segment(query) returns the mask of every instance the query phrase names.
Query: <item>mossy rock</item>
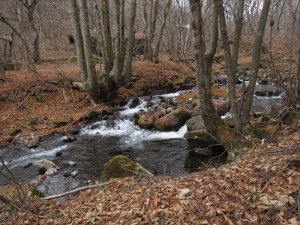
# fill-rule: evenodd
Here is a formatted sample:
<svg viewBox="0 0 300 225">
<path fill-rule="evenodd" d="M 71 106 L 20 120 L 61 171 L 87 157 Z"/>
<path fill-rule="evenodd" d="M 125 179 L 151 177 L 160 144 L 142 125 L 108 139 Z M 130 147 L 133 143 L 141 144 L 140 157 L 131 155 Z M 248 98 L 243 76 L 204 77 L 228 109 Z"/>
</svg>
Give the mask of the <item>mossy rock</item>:
<svg viewBox="0 0 300 225">
<path fill-rule="evenodd" d="M 177 65 L 174 66 L 173 70 L 179 73 L 183 71 L 182 70 L 181 66 L 177 64 Z"/>
<path fill-rule="evenodd" d="M 38 120 L 38 118 L 35 118 L 33 119 L 28 122 L 28 126 L 33 126 L 37 124 Z"/>
<path fill-rule="evenodd" d="M 186 83 L 187 83 L 187 78 L 185 77 L 180 77 L 176 79 L 174 83 L 176 86 L 182 85 Z"/>
<path fill-rule="evenodd" d="M 222 54 L 216 54 L 213 59 L 215 62 L 221 62 L 225 60 L 225 56 Z"/>
<path fill-rule="evenodd" d="M 133 176 L 138 174 L 148 176 L 152 176 L 152 174 L 147 170 L 139 164 L 133 161 L 125 156 L 121 155 L 116 155 L 118 156 L 115 156 L 106 163 L 102 172 L 101 177 L 101 181 L 104 182 L 109 180 L 113 178 L 121 178 Z"/>
<path fill-rule="evenodd" d="M 8 132 L 8 133 L 10 136 L 14 136 L 20 133 L 21 131 L 21 129 L 19 128 L 15 128 L 17 129 L 10 129 Z"/>
<path fill-rule="evenodd" d="M 61 127 L 66 125 L 74 121 L 73 120 L 72 118 L 67 118 L 65 119 L 59 119 L 52 122 L 53 123 L 55 127 Z"/>
</svg>

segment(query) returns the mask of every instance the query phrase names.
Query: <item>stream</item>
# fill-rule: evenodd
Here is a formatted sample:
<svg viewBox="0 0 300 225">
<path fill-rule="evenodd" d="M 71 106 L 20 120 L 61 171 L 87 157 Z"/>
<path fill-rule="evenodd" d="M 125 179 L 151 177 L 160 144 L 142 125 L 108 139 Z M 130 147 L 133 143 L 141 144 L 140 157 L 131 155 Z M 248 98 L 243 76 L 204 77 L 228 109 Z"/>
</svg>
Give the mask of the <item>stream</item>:
<svg viewBox="0 0 300 225">
<path fill-rule="evenodd" d="M 37 188 L 46 195 L 54 195 L 87 185 L 95 180 L 99 175 L 105 163 L 115 155 L 122 154 L 137 162 L 150 171 L 159 175 L 175 176 L 199 169 L 204 162 L 213 164 L 222 163 L 222 159 L 217 158 L 212 160 L 198 155 L 189 153 L 186 143 L 183 137 L 187 130 L 185 125 L 176 132 L 164 132 L 142 129 L 133 123 L 133 115 L 141 110 L 147 110 L 147 101 L 150 97 L 140 97 L 139 102 L 135 107 L 131 107 L 133 99 L 130 99 L 125 106 L 119 107 L 112 119 L 98 121 L 82 127 L 74 142 L 65 143 L 66 136 L 62 135 L 54 135 L 46 138 L 38 147 L 29 149 L 26 145 L 10 145 L 1 149 L 4 153 L 6 164 L 8 168 L 12 171 L 17 180 L 23 183 L 35 183 L 39 170 L 38 161 L 44 159 L 50 160 L 60 167 L 58 173 L 46 176 Z M 281 95 L 275 96 L 254 96 L 253 110 L 257 112 L 263 112 L 268 105 L 274 105 L 282 101 Z M 156 108 L 162 98 L 174 98 L 179 95 L 192 91 L 180 91 L 175 93 L 156 96 L 151 97 L 153 103 L 152 110 Z M 4 185 L 10 182 L 8 179 L 0 174 L 0 184 Z M 268 88 L 275 91 L 274 86 L 257 85 L 257 90 Z M 66 172 L 77 174 L 74 176 L 64 176 Z M 71 165 L 73 161 L 76 165 Z"/>
</svg>

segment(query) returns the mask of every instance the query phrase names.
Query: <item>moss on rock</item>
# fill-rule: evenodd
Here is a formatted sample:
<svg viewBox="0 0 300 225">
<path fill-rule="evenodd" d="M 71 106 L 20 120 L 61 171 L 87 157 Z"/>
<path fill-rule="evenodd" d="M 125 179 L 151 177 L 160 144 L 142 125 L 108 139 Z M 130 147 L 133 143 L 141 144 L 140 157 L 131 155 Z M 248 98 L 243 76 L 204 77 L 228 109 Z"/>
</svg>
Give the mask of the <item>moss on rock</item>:
<svg viewBox="0 0 300 225">
<path fill-rule="evenodd" d="M 52 122 L 53 123 L 55 127 L 61 127 L 66 125 L 74 121 L 73 120 L 72 118 L 64 118 L 66 119 L 62 118 L 64 119 L 58 119 Z"/>
<path fill-rule="evenodd" d="M 10 136 L 14 136 L 20 133 L 21 131 L 21 129 L 19 128 L 15 128 L 17 129 L 10 129 L 8 132 L 8 133 Z"/>
<path fill-rule="evenodd" d="M 101 181 L 104 182 L 109 180 L 113 178 L 122 178 L 132 176 L 139 174 L 148 176 L 152 176 L 152 174 L 147 170 L 139 164 L 133 161 L 125 156 L 121 155 L 117 155 L 108 161 L 105 165 L 101 175 Z"/>
</svg>

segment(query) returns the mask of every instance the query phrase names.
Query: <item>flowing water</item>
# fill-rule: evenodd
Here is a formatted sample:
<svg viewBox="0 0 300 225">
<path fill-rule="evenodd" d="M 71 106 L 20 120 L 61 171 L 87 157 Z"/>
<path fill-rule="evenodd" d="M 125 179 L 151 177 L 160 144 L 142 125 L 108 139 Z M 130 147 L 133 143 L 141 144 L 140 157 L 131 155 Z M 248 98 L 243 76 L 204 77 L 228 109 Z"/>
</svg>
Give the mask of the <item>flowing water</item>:
<svg viewBox="0 0 300 225">
<path fill-rule="evenodd" d="M 38 188 L 47 195 L 51 195 L 56 194 L 70 190 L 80 186 L 86 185 L 92 180 L 99 176 L 101 169 L 108 160 L 115 155 L 122 154 L 139 163 L 151 172 L 155 172 L 159 175 L 177 175 L 192 171 L 201 166 L 203 162 L 209 162 L 220 163 L 220 158 L 214 161 L 188 152 L 186 142 L 183 138 L 186 131 L 186 125 L 176 132 L 163 132 L 151 130 L 143 130 L 133 123 L 133 115 L 141 110 L 146 110 L 147 101 L 149 97 L 140 97 L 137 106 L 131 107 L 133 99 L 129 100 L 128 104 L 119 108 L 113 119 L 98 121 L 92 124 L 82 127 L 74 142 L 68 143 L 64 142 L 64 136 L 60 135 L 50 136 L 36 148 L 30 149 L 24 145 L 14 145 L 8 146 L 2 149 L 4 153 L 7 167 L 12 171 L 18 180 L 25 183 L 31 182 L 37 177 L 39 168 L 38 161 L 44 159 L 50 160 L 60 167 L 60 169 L 57 174 L 46 176 Z M 256 111 L 263 111 L 266 106 L 270 104 L 275 104 L 281 101 L 281 97 L 255 97 L 253 109 Z M 162 98 L 173 98 L 185 92 L 183 91 L 177 93 L 150 97 L 155 106 L 150 109 L 155 110 L 157 106 Z M 71 172 L 78 171 L 77 177 L 64 176 L 65 171 Z M 10 181 L 0 174 L 0 184 L 6 184 Z M 68 161 L 76 162 L 78 164 L 72 167 Z M 33 164 L 25 168 L 23 167 L 30 164 Z"/>
</svg>

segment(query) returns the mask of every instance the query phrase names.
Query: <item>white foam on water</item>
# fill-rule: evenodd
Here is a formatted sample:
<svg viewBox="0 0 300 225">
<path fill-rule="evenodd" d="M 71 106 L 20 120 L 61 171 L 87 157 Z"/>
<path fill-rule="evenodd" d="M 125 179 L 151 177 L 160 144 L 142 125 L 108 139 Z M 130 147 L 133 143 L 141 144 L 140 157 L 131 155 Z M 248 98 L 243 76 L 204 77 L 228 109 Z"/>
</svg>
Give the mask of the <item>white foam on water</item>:
<svg viewBox="0 0 300 225">
<path fill-rule="evenodd" d="M 32 162 L 33 164 L 38 160 L 51 156 L 54 156 L 56 153 L 61 151 L 67 149 L 67 144 L 60 146 L 48 150 L 44 149 L 40 149 L 37 151 L 31 153 L 33 154 L 28 154 L 24 156 L 20 157 L 9 162 L 9 168 L 12 169 L 18 166 L 23 165 L 27 162 Z"/>
<path fill-rule="evenodd" d="M 117 120 L 113 122 L 113 126 L 109 124 L 111 122 L 105 121 L 101 121 L 94 124 L 99 126 L 98 128 L 92 129 L 89 127 L 84 128 L 81 133 L 87 135 L 115 136 L 120 137 L 120 141 L 127 144 L 141 142 L 141 141 L 150 140 L 172 139 L 173 138 L 182 138 L 187 130 L 186 126 L 184 126 L 176 132 L 175 131 L 169 132 L 164 132 L 153 130 L 149 130 L 143 129 L 138 126 L 134 124 L 134 122 L 126 119 L 124 120 Z"/>
</svg>

